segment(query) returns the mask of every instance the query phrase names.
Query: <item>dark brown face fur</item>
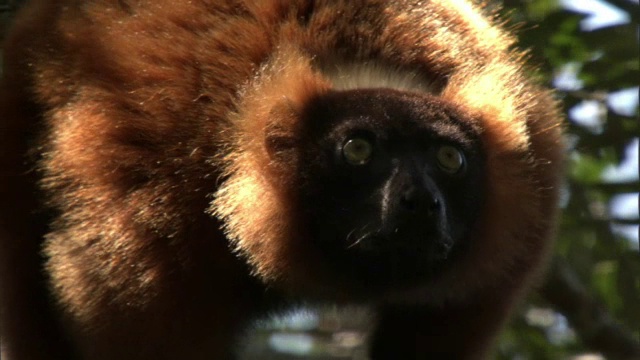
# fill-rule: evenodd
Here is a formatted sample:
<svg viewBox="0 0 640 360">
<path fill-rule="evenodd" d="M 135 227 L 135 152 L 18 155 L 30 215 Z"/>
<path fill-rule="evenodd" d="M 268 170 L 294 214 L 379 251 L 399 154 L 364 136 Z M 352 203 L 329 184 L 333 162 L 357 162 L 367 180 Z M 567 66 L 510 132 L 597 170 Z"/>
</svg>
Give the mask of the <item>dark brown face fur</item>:
<svg viewBox="0 0 640 360">
<path fill-rule="evenodd" d="M 309 246 L 317 247 L 323 260 L 340 269 L 339 273 L 373 291 L 400 288 L 418 283 L 438 274 L 443 267 L 454 266 L 457 252 L 464 251 L 469 231 L 477 220 L 484 196 L 483 158 L 476 124 L 448 103 L 427 95 L 377 89 L 331 92 L 312 101 L 302 115 L 307 126 L 301 138 L 301 165 L 299 200 L 310 233 Z M 462 161 L 460 169 L 448 169 L 438 160 L 438 153 L 458 150 Z M 360 163 L 349 158 L 349 141 L 364 141 L 366 155 Z"/>
</svg>

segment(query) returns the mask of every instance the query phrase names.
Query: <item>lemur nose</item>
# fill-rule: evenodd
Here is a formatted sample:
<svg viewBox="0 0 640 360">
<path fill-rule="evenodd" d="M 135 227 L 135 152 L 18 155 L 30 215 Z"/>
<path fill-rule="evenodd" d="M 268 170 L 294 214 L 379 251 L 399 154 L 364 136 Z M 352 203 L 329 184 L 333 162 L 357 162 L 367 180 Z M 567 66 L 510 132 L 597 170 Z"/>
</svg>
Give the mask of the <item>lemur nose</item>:
<svg viewBox="0 0 640 360">
<path fill-rule="evenodd" d="M 424 212 L 430 215 L 438 210 L 440 206 L 440 201 L 432 192 L 425 188 L 419 188 L 414 185 L 409 185 L 403 192 L 400 199 L 400 204 L 403 210 L 410 212 Z"/>
</svg>

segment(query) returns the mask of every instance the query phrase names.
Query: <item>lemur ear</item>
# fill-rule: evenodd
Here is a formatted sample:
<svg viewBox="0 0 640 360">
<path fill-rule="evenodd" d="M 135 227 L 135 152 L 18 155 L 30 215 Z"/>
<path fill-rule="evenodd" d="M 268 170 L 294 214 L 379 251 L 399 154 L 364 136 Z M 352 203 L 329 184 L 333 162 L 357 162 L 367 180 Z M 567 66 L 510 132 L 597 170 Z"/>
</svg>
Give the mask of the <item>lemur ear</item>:
<svg viewBox="0 0 640 360">
<path fill-rule="evenodd" d="M 303 120 L 299 119 L 302 115 L 299 110 L 296 110 L 293 103 L 285 99 L 275 104 L 269 113 L 269 119 L 266 125 L 265 132 L 265 147 L 270 156 L 283 160 L 292 161 L 295 155 L 290 153 L 299 145 L 299 135 L 297 133 L 299 126 L 292 126 L 289 124 L 295 124 Z"/>
</svg>

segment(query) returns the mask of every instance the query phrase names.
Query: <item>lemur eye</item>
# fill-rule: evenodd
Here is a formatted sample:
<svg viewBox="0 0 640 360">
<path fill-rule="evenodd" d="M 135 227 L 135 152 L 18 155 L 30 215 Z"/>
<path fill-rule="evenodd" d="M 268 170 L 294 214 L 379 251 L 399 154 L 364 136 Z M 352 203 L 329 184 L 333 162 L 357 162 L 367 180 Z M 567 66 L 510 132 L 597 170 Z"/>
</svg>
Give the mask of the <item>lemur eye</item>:
<svg viewBox="0 0 640 360">
<path fill-rule="evenodd" d="M 443 145 L 438 148 L 436 156 L 439 168 L 450 174 L 454 174 L 458 172 L 463 168 L 465 160 L 463 152 L 457 148 L 453 146 L 449 145 Z"/>
<path fill-rule="evenodd" d="M 370 141 L 363 138 L 356 137 L 350 139 L 345 142 L 342 148 L 342 153 L 344 158 L 349 164 L 354 165 L 363 165 L 369 162 L 370 159 L 373 152 L 373 146 Z"/>
</svg>

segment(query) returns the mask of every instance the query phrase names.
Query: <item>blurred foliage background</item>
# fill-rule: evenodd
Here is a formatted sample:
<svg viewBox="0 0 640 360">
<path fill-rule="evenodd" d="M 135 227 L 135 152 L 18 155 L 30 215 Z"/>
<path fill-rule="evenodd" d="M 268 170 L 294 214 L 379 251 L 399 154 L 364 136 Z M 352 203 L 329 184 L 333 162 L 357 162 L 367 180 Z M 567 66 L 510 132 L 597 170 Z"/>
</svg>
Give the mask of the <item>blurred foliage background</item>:
<svg viewBox="0 0 640 360">
<path fill-rule="evenodd" d="M 638 197 L 640 186 L 638 172 L 638 154 L 640 131 L 638 104 L 640 73 L 639 44 L 640 7 L 637 0 L 506 0 L 490 2 L 489 7 L 503 5 L 500 13 L 508 21 L 506 27 L 518 33 L 521 47 L 530 50 L 531 63 L 538 65 L 546 82 L 557 89 L 567 117 L 567 175 L 562 206 L 563 212 L 555 254 L 545 282 L 525 301 L 497 345 L 496 359 L 640 360 L 640 267 Z M 366 313 L 359 309 L 307 309 L 262 322 L 248 334 L 243 349 L 243 359 L 366 359 L 364 343 L 368 322 Z M 0 0 L 1 35 L 20 0 Z"/>
<path fill-rule="evenodd" d="M 638 119 L 638 97 L 640 76 L 639 41 L 640 8 L 637 1 L 623 0 L 536 0 L 526 1 L 504 0 L 505 12 L 514 23 L 525 22 L 518 31 L 522 47 L 531 49 L 532 62 L 539 65 L 549 84 L 557 89 L 567 117 L 567 138 L 568 166 L 563 213 L 555 255 L 546 281 L 537 293 L 532 295 L 501 340 L 499 348 L 499 359 L 566 359 L 590 353 L 592 359 L 640 359 L 640 253 L 638 243 L 638 141 L 640 134 L 640 123 Z"/>
</svg>

